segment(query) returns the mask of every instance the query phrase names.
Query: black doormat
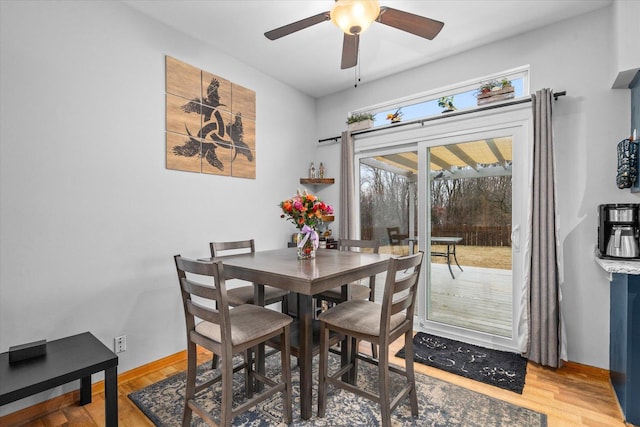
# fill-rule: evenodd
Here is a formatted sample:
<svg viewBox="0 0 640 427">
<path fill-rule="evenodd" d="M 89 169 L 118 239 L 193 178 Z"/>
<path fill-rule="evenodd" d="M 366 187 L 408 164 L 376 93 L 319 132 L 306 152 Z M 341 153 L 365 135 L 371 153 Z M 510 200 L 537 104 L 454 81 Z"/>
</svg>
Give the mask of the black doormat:
<svg viewBox="0 0 640 427">
<path fill-rule="evenodd" d="M 414 337 L 414 361 L 484 383 L 492 385 L 521 394 L 524 386 L 526 373 L 527 359 L 516 353 L 494 350 L 428 334 L 419 331 Z M 404 347 L 396 353 L 396 357 L 405 358 Z"/>
</svg>

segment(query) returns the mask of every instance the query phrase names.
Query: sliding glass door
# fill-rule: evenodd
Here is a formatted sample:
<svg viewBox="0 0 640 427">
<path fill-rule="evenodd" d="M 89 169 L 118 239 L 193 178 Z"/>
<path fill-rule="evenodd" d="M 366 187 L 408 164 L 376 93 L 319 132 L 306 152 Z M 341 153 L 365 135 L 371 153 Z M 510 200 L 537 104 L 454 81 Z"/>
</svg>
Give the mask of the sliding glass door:
<svg viewBox="0 0 640 427">
<path fill-rule="evenodd" d="M 425 177 L 419 189 L 420 199 L 420 245 L 429 256 L 426 270 L 420 322 L 424 330 L 464 341 L 514 351 L 522 350 L 526 317 L 522 296 L 527 293 L 523 269 L 524 249 L 521 245 L 521 233 L 527 221 L 528 187 L 528 154 L 529 150 L 528 111 L 518 113 L 505 113 L 492 116 L 494 124 L 469 120 L 451 132 L 437 132 L 418 143 L 421 175 Z"/>
<path fill-rule="evenodd" d="M 429 167 L 428 176 L 429 197 L 425 198 L 430 213 L 428 221 L 427 245 L 431 250 L 427 291 L 427 320 L 479 332 L 511 339 L 513 330 L 512 255 L 511 239 L 512 223 L 512 137 L 508 135 L 501 137 L 471 140 L 426 148 Z"/>
<path fill-rule="evenodd" d="M 381 252 L 403 255 L 418 250 L 424 251 L 425 257 L 416 327 L 424 331 L 477 344 L 516 351 L 522 348 L 526 319 L 522 303 L 526 288 L 523 270 L 524 248 L 520 235 L 526 223 L 528 192 L 529 111 L 521 107 L 508 112 L 456 118 L 398 134 L 369 135 L 356 140 L 356 164 L 358 169 L 360 237 L 381 241 Z"/>
<path fill-rule="evenodd" d="M 381 243 L 380 252 L 398 255 L 405 255 L 409 253 L 410 244 L 416 242 L 417 228 L 416 220 L 417 206 L 416 192 L 418 165 L 418 158 L 417 151 L 413 150 L 406 151 L 402 150 L 383 153 L 369 157 L 364 157 L 359 160 L 360 190 L 360 238 L 365 239 L 372 239 L 377 240 Z"/>
</svg>

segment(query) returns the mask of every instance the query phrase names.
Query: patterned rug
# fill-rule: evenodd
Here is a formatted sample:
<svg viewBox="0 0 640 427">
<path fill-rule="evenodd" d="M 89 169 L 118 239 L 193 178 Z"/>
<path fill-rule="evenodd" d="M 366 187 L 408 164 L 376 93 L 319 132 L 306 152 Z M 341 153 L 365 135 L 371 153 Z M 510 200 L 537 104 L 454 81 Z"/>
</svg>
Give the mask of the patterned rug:
<svg viewBox="0 0 640 427">
<path fill-rule="evenodd" d="M 414 337 L 414 361 L 481 382 L 522 394 L 525 382 L 527 359 L 515 353 L 488 349 L 481 347 L 424 333 L 419 331 Z M 397 353 L 396 357 L 404 358 L 404 348 Z"/>
<path fill-rule="evenodd" d="M 521 407 L 430 377 L 416 373 L 416 380 L 419 408 L 419 418 L 412 418 L 407 398 L 392 414 L 392 427 L 416 426 L 520 426 L 546 426 L 546 415 Z M 290 426 L 309 427 L 329 426 L 333 427 L 380 426 L 379 407 L 368 400 L 345 391 L 329 387 L 326 417 L 316 418 L 317 396 L 314 392 L 313 415 L 309 420 L 301 420 L 299 410 L 299 368 L 292 369 L 293 391 L 293 422 Z M 129 394 L 130 398 L 156 426 L 180 426 L 182 417 L 185 373 L 183 372 Z M 285 426 L 282 422 L 282 398 L 277 395 L 234 419 L 233 426 L 252 427 Z M 200 393 L 199 402 L 218 420 L 220 388 L 219 383 Z M 377 377 L 376 368 L 366 363 L 359 363 L 358 384 L 372 390 L 376 387 Z M 234 375 L 234 405 L 244 397 L 242 371 Z M 271 377 L 278 375 L 279 365 L 279 354 L 267 358 L 267 375 Z M 198 372 L 199 383 L 218 373 L 207 368 L 211 362 L 199 365 Z M 401 377 L 391 373 L 392 383 L 391 392 L 394 396 L 402 386 Z M 204 422 L 194 414 L 191 426 L 205 426 Z M 314 360 L 314 390 L 317 391 L 317 360 Z M 339 362 L 336 356 L 331 366 L 337 366 Z"/>
</svg>

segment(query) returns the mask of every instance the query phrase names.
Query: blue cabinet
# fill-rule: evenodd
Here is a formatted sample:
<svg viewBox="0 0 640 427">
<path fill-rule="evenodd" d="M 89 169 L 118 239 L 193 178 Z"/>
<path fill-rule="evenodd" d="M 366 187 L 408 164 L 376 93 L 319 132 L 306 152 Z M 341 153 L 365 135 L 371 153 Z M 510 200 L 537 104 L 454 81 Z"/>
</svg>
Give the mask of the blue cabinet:
<svg viewBox="0 0 640 427">
<path fill-rule="evenodd" d="M 610 290 L 611 303 L 610 316 L 610 375 L 613 386 L 627 422 L 640 426 L 640 276 L 627 274 L 615 273 L 612 278 Z"/>
</svg>

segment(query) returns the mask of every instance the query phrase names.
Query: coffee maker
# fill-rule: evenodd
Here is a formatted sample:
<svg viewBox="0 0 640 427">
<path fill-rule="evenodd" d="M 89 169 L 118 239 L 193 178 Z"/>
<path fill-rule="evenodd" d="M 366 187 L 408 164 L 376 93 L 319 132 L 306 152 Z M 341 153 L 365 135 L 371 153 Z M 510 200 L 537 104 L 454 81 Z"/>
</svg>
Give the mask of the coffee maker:
<svg viewBox="0 0 640 427">
<path fill-rule="evenodd" d="M 640 258 L 640 240 L 639 242 L 640 229 L 639 216 L 640 204 L 604 204 L 599 206 L 598 217 L 598 256 L 602 258 L 629 259 L 636 259 Z"/>
</svg>

